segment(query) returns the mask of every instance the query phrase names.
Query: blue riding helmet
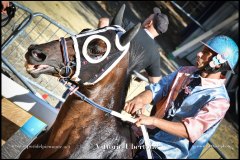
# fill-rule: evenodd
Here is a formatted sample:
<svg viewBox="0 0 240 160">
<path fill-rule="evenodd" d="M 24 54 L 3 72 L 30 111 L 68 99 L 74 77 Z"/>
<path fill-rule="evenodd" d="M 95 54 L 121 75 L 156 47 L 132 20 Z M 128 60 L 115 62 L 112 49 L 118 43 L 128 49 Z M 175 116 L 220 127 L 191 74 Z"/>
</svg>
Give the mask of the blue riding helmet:
<svg viewBox="0 0 240 160">
<path fill-rule="evenodd" d="M 222 35 L 220 35 L 212 38 L 205 43 L 203 41 L 202 43 L 206 46 L 211 49 L 218 54 L 220 54 L 228 63 L 233 73 L 234 73 L 233 69 L 237 63 L 239 56 L 239 52 L 237 44 L 230 38 L 226 36 Z"/>
</svg>

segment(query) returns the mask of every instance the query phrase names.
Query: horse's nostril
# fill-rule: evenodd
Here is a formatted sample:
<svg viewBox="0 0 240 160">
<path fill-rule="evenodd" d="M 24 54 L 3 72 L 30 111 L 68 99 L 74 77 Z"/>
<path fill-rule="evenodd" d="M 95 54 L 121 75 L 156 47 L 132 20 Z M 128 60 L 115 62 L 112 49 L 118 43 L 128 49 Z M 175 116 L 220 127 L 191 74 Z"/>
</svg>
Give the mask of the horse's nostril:
<svg viewBox="0 0 240 160">
<path fill-rule="evenodd" d="M 46 55 L 40 51 L 38 50 L 32 50 L 31 52 L 32 56 L 35 60 L 39 62 L 43 62 L 46 58 Z"/>
</svg>

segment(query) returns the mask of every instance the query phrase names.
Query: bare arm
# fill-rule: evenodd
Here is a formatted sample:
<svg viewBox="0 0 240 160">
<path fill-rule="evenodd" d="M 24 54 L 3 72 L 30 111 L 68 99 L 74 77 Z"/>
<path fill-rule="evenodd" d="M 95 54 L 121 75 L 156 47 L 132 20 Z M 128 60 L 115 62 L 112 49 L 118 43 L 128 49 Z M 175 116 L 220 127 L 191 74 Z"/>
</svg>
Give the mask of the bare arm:
<svg viewBox="0 0 240 160">
<path fill-rule="evenodd" d="M 1 1 L 2 5 L 3 9 L 2 7 L 1 13 L 7 15 L 7 13 L 6 8 L 9 7 L 9 1 Z"/>
<path fill-rule="evenodd" d="M 158 83 L 161 78 L 159 77 L 154 77 L 148 76 L 150 83 Z"/>
<path fill-rule="evenodd" d="M 98 24 L 98 28 L 100 28 L 104 27 L 109 26 L 109 18 L 103 17 L 104 18 L 100 18 Z"/>
<path fill-rule="evenodd" d="M 151 117 L 143 115 L 140 115 L 137 119 L 136 125 L 139 126 L 142 124 L 145 125 L 152 125 L 170 134 L 178 136 L 178 137 L 187 138 L 189 139 L 189 137 L 186 129 L 183 123 L 181 122 L 173 122 L 162 119 L 155 117 Z"/>
</svg>

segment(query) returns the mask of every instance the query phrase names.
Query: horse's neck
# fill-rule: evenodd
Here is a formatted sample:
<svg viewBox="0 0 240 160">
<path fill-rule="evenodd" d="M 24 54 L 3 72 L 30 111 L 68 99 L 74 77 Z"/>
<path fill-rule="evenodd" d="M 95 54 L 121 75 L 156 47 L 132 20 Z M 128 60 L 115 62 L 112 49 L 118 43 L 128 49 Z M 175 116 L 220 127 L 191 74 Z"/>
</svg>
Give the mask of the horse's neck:
<svg viewBox="0 0 240 160">
<path fill-rule="evenodd" d="M 100 105 L 109 107 L 112 109 L 120 110 L 125 100 L 126 95 L 129 83 L 128 81 L 127 72 L 127 64 L 121 65 L 125 63 L 126 59 L 121 60 L 118 65 L 103 79 L 98 83 L 92 86 L 83 86 L 79 87 L 79 91 L 86 95 L 89 98 Z"/>
</svg>

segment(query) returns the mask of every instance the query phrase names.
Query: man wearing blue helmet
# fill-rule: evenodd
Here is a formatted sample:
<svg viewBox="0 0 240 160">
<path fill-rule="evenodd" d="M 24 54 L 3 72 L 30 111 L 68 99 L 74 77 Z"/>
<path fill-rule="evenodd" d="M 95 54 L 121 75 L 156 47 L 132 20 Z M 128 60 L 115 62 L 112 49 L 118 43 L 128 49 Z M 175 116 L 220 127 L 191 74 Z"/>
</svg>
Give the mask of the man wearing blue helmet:
<svg viewBox="0 0 240 160">
<path fill-rule="evenodd" d="M 229 97 L 225 87 L 225 79 L 221 73 L 228 70 L 233 70 L 238 60 L 238 48 L 235 42 L 229 37 L 221 35 L 214 37 L 205 43 L 203 41 L 204 46 L 203 50 L 197 54 L 196 66 L 189 66 L 181 67 L 176 71 L 162 78 L 158 83 L 147 86 L 145 91 L 144 91 L 125 104 L 124 110 L 129 113 L 134 114 L 137 110 L 144 112 L 146 104 L 153 103 L 154 107 L 150 117 L 140 114 L 135 125 L 140 126 L 141 124 L 149 126 L 150 141 L 152 148 L 152 152 L 154 159 L 163 158 L 177 159 L 188 158 L 198 158 L 202 151 L 202 150 L 216 130 L 230 106 Z M 145 150 L 138 150 L 136 154 L 136 158 L 147 158 Z M 141 136 L 139 132 L 135 132 L 137 136 Z M 139 143 L 143 145 L 143 139 L 141 139 Z"/>
<path fill-rule="evenodd" d="M 226 36 L 218 36 L 216 37 L 211 39 L 206 43 L 202 42 L 202 43 L 216 53 L 217 53 L 217 55 L 213 57 L 212 61 L 205 67 L 205 70 L 209 72 L 217 72 L 225 70 L 229 70 L 229 69 L 234 73 L 233 69 L 237 63 L 238 59 L 238 48 L 235 42 L 230 38 Z M 221 67 L 214 67 L 220 65 L 221 63 Z"/>
</svg>

